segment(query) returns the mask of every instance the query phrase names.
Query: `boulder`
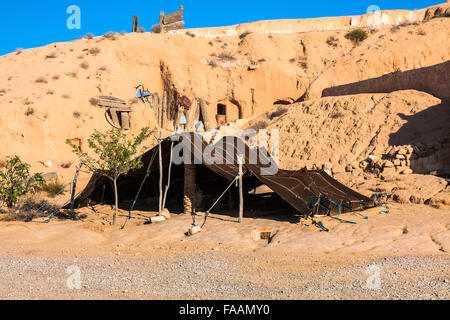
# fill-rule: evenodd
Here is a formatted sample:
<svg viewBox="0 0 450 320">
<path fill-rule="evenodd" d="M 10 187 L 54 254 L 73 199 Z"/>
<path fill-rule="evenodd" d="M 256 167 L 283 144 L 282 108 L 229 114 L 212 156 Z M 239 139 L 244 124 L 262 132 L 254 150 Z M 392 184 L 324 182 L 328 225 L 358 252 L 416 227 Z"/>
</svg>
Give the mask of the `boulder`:
<svg viewBox="0 0 450 320">
<path fill-rule="evenodd" d="M 396 171 L 394 167 L 384 167 L 382 173 L 384 174 L 389 174 L 387 175 L 394 174 L 396 173 Z"/>
<path fill-rule="evenodd" d="M 162 222 L 160 221 L 164 221 L 167 219 L 163 216 L 156 216 L 154 217 L 153 217 L 150 219 L 151 223 Z"/>
<path fill-rule="evenodd" d="M 389 168 L 394 167 L 394 165 L 391 161 L 387 160 L 386 159 L 383 163 L 383 168 Z"/>
<path fill-rule="evenodd" d="M 401 171 L 399 172 L 402 174 L 411 174 L 413 173 L 412 169 L 408 168 L 405 168 Z"/>
<path fill-rule="evenodd" d="M 55 180 L 58 179 L 58 174 L 55 172 L 48 172 L 42 175 L 45 181 Z"/>
</svg>

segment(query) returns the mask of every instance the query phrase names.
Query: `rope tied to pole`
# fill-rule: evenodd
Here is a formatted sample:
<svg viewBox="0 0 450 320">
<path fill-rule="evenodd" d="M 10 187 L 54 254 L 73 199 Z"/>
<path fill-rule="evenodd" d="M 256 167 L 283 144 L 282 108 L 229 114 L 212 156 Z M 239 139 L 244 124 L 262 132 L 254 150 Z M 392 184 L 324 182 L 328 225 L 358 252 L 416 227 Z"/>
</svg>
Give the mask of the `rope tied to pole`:
<svg viewBox="0 0 450 320">
<path fill-rule="evenodd" d="M 209 215 L 211 210 L 212 210 L 221 199 L 231 187 L 239 178 L 241 176 L 237 175 L 224 191 L 216 200 L 213 204 L 205 213 L 205 214 L 200 222 L 200 223 L 197 224 L 195 220 L 195 216 L 197 216 L 193 213 L 191 214 L 192 216 L 192 222 L 193 220 L 192 226 L 197 227 L 201 226 L 200 227 L 202 228 L 204 226 Z"/>
<path fill-rule="evenodd" d="M 146 174 L 141 182 L 140 186 L 136 195 L 134 199 L 133 200 L 132 205 L 131 205 L 129 210 L 129 214 L 127 218 L 120 229 L 124 229 L 125 226 L 129 219 L 130 221 L 131 217 L 131 214 L 134 208 L 138 198 L 140 194 L 144 184 L 150 175 L 151 169 L 151 167 L 156 157 L 156 152 L 157 154 L 156 147 L 155 150 L 153 153 L 150 161 L 146 171 Z"/>
</svg>

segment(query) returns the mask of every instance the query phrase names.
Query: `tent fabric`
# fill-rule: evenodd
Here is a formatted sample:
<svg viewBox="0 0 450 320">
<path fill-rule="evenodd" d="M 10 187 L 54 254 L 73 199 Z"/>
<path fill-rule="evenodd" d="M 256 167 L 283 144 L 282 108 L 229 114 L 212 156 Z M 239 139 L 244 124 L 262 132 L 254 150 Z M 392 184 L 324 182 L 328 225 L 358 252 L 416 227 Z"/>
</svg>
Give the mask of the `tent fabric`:
<svg viewBox="0 0 450 320">
<path fill-rule="evenodd" d="M 205 141 L 201 135 L 194 133 L 190 133 L 190 148 L 191 154 L 182 156 L 190 157 L 191 163 L 197 163 L 205 166 L 213 172 L 231 181 L 237 176 L 239 171 L 238 162 L 238 152 L 244 150 L 244 162 L 243 166 L 244 176 L 244 186 L 248 178 L 254 177 L 261 183 L 266 185 L 282 199 L 302 214 L 308 215 L 319 214 L 326 214 L 332 212 L 343 212 L 351 210 L 360 210 L 375 206 L 374 200 L 363 195 L 347 187 L 330 176 L 322 170 L 308 170 L 304 169 L 295 171 L 278 169 L 275 175 L 262 175 L 261 170 L 268 167 L 270 163 L 275 163 L 264 148 L 251 150 L 260 152 L 256 163 L 250 165 L 250 148 L 238 137 L 224 137 L 214 144 L 213 157 L 218 152 L 222 164 L 212 163 L 208 164 L 201 158 L 204 153 L 206 147 L 213 147 Z M 76 199 L 76 206 L 82 205 L 96 189 L 106 182 L 104 177 L 93 176 L 85 189 Z M 144 154 L 142 159 L 143 167 L 133 172 L 127 176 L 145 176 L 146 171 L 154 152 L 158 152 L 158 145 Z M 161 142 L 163 168 L 168 168 L 170 161 L 170 155 L 172 142 L 170 137 Z M 156 172 L 160 169 L 158 161 L 154 161 L 151 166 L 151 172 Z M 182 142 L 188 136 L 182 136 L 174 145 Z M 227 158 L 233 159 L 231 164 L 226 162 Z M 137 185 L 142 181 L 136 181 Z"/>
</svg>

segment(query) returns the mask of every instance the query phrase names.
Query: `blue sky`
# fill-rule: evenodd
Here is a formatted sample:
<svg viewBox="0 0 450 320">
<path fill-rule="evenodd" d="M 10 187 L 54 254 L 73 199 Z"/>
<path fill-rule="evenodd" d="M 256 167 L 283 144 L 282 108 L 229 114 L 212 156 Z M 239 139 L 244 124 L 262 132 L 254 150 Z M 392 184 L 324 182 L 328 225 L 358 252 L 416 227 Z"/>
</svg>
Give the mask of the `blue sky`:
<svg viewBox="0 0 450 320">
<path fill-rule="evenodd" d="M 2 32 L 0 44 L 0 56 L 12 52 L 17 48 L 29 48 L 43 46 L 50 43 L 67 41 L 76 39 L 88 33 L 99 35 L 111 30 L 119 32 L 123 30 L 130 32 L 133 15 L 138 15 L 140 19 L 140 25 L 148 30 L 158 21 L 159 11 L 172 12 L 177 11 L 180 4 L 184 5 L 186 28 L 222 26 L 261 20 L 276 19 L 293 19 L 364 14 L 370 5 L 378 5 L 382 10 L 393 9 L 411 9 L 422 8 L 444 2 L 444 0 L 372 0 L 366 1 L 330 0 L 308 1 L 299 0 L 253 1 L 233 0 L 209 1 L 179 0 L 181 1 L 165 0 L 156 1 L 150 0 L 131 1 L 103 0 L 23 0 L 19 1 L 0 0 L 0 28 Z M 65 12 L 70 5 L 78 5 L 81 10 L 81 30 L 68 30 L 66 22 L 70 15 Z"/>
</svg>

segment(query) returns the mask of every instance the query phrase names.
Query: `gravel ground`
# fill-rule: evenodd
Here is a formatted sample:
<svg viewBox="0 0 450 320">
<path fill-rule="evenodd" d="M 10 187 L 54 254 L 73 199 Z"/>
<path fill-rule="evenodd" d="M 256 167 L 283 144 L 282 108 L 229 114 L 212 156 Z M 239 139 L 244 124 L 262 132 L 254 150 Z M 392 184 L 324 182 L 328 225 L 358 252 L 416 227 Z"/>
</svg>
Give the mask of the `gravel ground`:
<svg viewBox="0 0 450 320">
<path fill-rule="evenodd" d="M 191 253 L 173 254 L 163 258 L 152 257 L 144 258 L 120 256 L 113 257 L 45 258 L 0 255 L 0 299 L 7 299 L 328 299 L 449 299 L 450 259 L 449 255 L 384 257 L 378 258 L 324 257 L 320 258 L 290 257 L 285 256 L 281 259 L 267 254 L 253 252 L 249 253 L 217 251 L 204 251 Z M 80 289 L 69 289 L 67 285 L 68 278 L 72 279 L 76 274 L 77 267 L 67 272 L 69 266 L 77 266 L 80 271 Z M 378 271 L 380 282 L 375 280 Z M 69 281 L 75 288 L 78 283 Z M 374 289 L 368 288 L 368 280 Z"/>
</svg>

